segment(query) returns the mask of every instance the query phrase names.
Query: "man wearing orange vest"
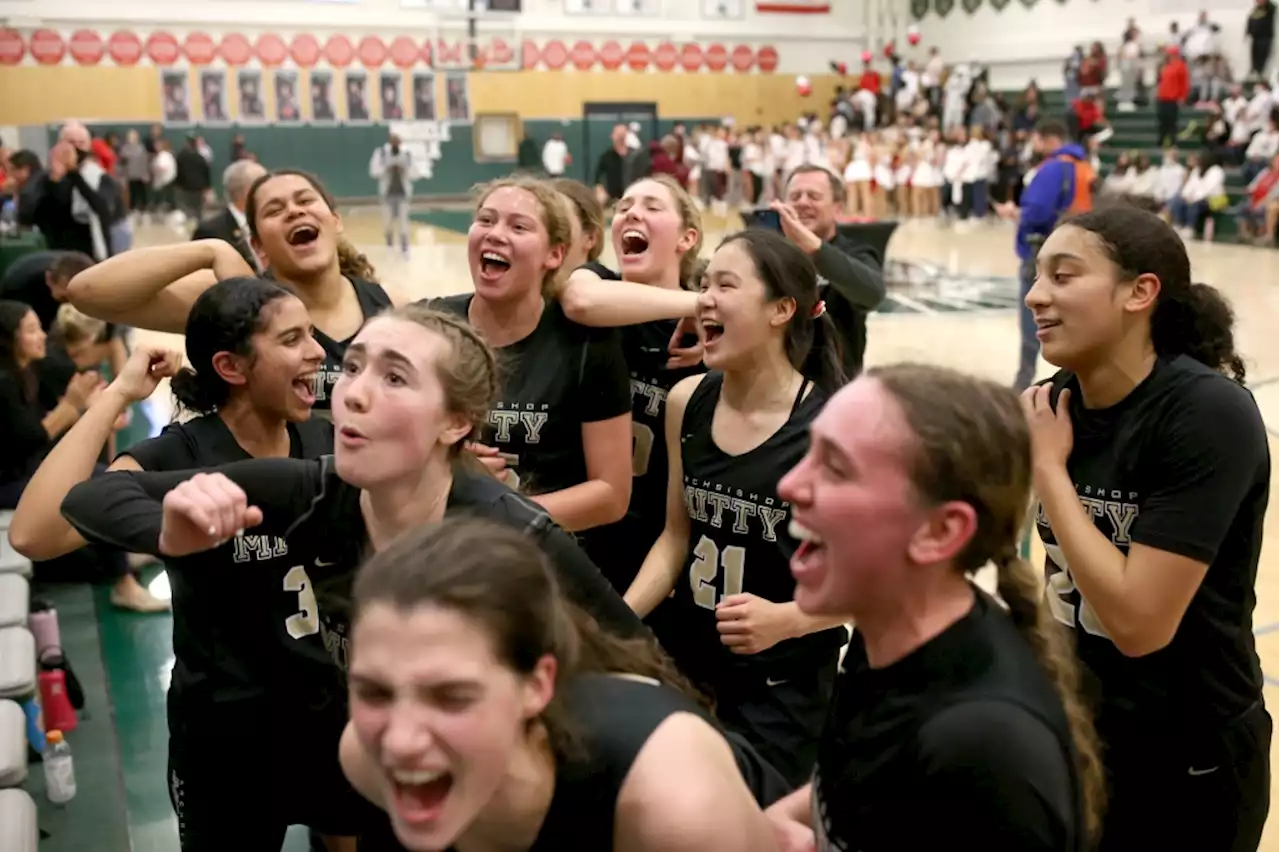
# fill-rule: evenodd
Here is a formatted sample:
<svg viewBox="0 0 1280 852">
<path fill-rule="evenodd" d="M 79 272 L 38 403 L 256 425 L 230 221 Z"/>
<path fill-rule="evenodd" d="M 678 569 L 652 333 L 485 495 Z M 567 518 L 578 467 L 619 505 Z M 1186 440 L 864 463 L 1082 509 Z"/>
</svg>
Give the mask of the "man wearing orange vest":
<svg viewBox="0 0 1280 852">
<path fill-rule="evenodd" d="M 1045 119 L 1037 124 L 1032 139 L 1036 151 L 1045 155 L 1029 184 L 1023 189 L 1020 208 L 1008 204 L 997 208 L 1001 216 L 1018 219 L 1016 247 L 1020 263 L 1020 298 L 1024 301 L 1035 280 L 1037 253 L 1040 245 L 1062 218 L 1092 209 L 1095 175 L 1087 153 L 1081 145 L 1064 141 L 1068 138 L 1066 127 L 1057 120 Z M 1039 349 L 1035 323 L 1030 309 L 1020 302 L 1019 310 L 1021 345 L 1020 360 L 1015 389 L 1022 390 L 1029 386 L 1034 376 Z"/>
</svg>

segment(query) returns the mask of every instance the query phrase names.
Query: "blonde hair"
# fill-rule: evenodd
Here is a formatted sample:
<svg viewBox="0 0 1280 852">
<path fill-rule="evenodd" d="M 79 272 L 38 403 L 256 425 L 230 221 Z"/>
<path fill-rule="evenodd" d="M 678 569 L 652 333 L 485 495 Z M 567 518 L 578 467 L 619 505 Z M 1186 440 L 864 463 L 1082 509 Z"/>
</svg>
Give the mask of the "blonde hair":
<svg viewBox="0 0 1280 852">
<path fill-rule="evenodd" d="M 562 195 L 553 185 L 546 181 L 525 175 L 516 174 L 477 185 L 473 191 L 476 212 L 494 191 L 505 188 L 522 190 L 533 196 L 541 210 L 541 221 L 547 233 L 549 248 L 560 246 L 568 248 L 572 238 L 572 228 Z M 561 271 L 557 268 L 546 271 L 541 285 L 544 292 L 549 292 Z"/>
<path fill-rule="evenodd" d="M 383 311 L 379 316 L 411 322 L 443 338 L 450 346 L 450 358 L 437 366 L 438 378 L 443 389 L 447 410 L 465 417 L 472 426 L 470 432 L 450 450 L 454 454 L 460 453 L 465 443 L 476 439 L 498 397 L 500 386 L 500 370 L 494 351 L 478 332 L 462 318 L 434 310 L 417 302 Z"/>
<path fill-rule="evenodd" d="M 693 199 L 684 187 L 673 177 L 663 172 L 642 178 L 632 183 L 627 189 L 644 181 L 649 181 L 659 184 L 667 190 L 675 205 L 683 229 L 693 229 L 697 235 L 695 243 L 680 259 L 680 275 L 682 287 L 695 290 L 705 265 L 699 265 L 700 254 L 703 246 L 703 234 L 701 214 Z"/>
<path fill-rule="evenodd" d="M 940 366 L 899 364 L 866 371 L 893 397 L 910 427 L 912 451 L 909 472 L 914 488 L 923 499 L 938 502 L 963 499 L 977 512 L 977 527 L 969 543 L 957 556 L 957 568 L 968 575 L 992 561 L 997 569 L 998 593 L 1008 608 L 1011 621 L 1054 686 L 1063 707 L 1071 735 L 1087 830 L 1095 837 L 1105 803 L 1104 777 L 1099 744 L 1091 715 L 1081 696 L 1079 663 L 1064 631 L 1047 609 L 1043 584 L 1017 552 L 1031 500 L 1031 438 L 1017 393 L 1007 387 Z"/>
<path fill-rule="evenodd" d="M 597 261 L 603 251 L 605 239 L 605 212 L 594 191 L 579 181 L 561 178 L 552 181 L 552 187 L 563 196 L 572 207 L 571 213 L 578 219 L 584 235 L 594 235 L 595 241 L 586 258 L 590 261 Z"/>
<path fill-rule="evenodd" d="M 54 333 L 66 344 L 71 345 L 86 342 L 96 342 L 106 330 L 107 325 L 105 321 L 89 316 L 81 312 L 71 304 L 65 302 L 58 310 L 53 326 Z"/>
</svg>

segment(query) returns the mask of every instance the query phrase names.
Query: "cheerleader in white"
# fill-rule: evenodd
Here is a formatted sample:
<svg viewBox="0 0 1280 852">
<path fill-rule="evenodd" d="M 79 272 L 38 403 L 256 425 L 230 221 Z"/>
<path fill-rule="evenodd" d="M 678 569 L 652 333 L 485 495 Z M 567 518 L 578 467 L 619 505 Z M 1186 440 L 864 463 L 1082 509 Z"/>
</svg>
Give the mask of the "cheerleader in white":
<svg viewBox="0 0 1280 852">
<path fill-rule="evenodd" d="M 896 184 L 892 153 L 886 146 L 874 147 L 871 156 L 872 173 L 871 192 L 871 214 L 873 219 L 880 220 L 887 218 L 887 209 L 889 200 L 894 194 Z"/>
<path fill-rule="evenodd" d="M 915 150 L 905 146 L 900 149 L 898 160 L 899 164 L 895 171 L 895 205 L 897 217 L 905 218 L 920 214 L 914 207 L 913 202 L 913 183 L 915 172 L 918 166 L 918 155 Z"/>
<path fill-rule="evenodd" d="M 942 177 L 942 185 L 943 191 L 942 206 L 951 216 L 958 217 L 962 211 L 964 192 L 963 174 L 965 166 L 965 135 L 963 130 L 958 130 L 953 133 L 950 141 L 947 145 L 943 158 Z"/>
<path fill-rule="evenodd" d="M 871 144 L 866 133 L 855 135 L 852 152 L 852 157 L 845 169 L 843 178 L 846 186 L 848 213 L 850 217 L 868 217 L 872 216 L 871 203 L 871 182 L 872 178 L 871 155 Z"/>
<path fill-rule="evenodd" d="M 939 211 L 939 189 L 941 185 L 941 159 L 945 153 L 937 131 L 931 131 L 928 137 L 922 140 L 918 148 L 917 161 L 911 182 L 912 194 L 912 210 L 917 217 L 936 216 Z"/>
</svg>

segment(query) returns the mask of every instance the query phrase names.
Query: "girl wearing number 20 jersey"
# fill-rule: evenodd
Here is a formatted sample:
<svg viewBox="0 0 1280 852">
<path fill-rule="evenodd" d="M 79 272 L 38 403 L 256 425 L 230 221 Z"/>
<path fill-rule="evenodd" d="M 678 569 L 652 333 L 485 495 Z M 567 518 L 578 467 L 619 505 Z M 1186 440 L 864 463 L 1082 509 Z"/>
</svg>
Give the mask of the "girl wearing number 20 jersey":
<svg viewBox="0 0 1280 852">
<path fill-rule="evenodd" d="M 1233 852 L 1257 849 L 1269 807 L 1271 719 L 1261 701 L 1263 679 L 1252 631 L 1256 578 L 1270 484 L 1271 462 L 1264 422 L 1244 382 L 1244 366 L 1233 350 L 1231 311 L 1217 290 L 1191 282 L 1188 254 L 1179 236 L 1157 216 L 1123 205 L 1077 216 L 1058 227 L 1039 250 L 1036 281 L 1026 300 L 1036 319 L 1045 359 L 1062 369 L 1053 379 L 1023 395 L 1033 429 L 1038 530 L 1045 546 L 1049 601 L 1058 619 L 1075 630 L 1077 650 L 1090 678 L 1111 795 L 1101 837 L 1102 850 L 1209 849 Z"/>
</svg>

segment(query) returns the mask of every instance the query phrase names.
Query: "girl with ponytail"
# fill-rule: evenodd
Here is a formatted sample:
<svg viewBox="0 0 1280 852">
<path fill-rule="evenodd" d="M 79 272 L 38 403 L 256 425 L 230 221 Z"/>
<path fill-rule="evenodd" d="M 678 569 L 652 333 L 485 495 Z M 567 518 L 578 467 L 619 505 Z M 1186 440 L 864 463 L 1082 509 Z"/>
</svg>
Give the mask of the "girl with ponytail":
<svg viewBox="0 0 1280 852">
<path fill-rule="evenodd" d="M 298 170 L 284 169 L 261 173 L 244 195 L 242 215 L 248 232 L 244 239 L 252 246 L 261 273 L 289 288 L 303 303 L 311 317 L 316 339 L 324 349 L 325 361 L 315 373 L 315 410 L 326 417 L 346 346 L 366 320 L 391 305 L 391 298 L 378 282 L 372 265 L 343 235 L 343 223 L 335 201 L 316 177 Z M 196 298 L 219 280 L 255 274 L 233 244 L 217 239 L 139 249 L 120 254 L 77 275 L 69 285 L 69 298 L 82 312 L 111 322 L 181 334 Z"/>
<path fill-rule="evenodd" d="M 361 804 L 331 760 L 335 733 L 324 730 L 337 704 L 325 692 L 333 679 L 320 649 L 315 665 L 291 657 L 286 678 L 271 648 L 285 641 L 305 649 L 306 639 L 289 637 L 272 606 L 297 595 L 282 579 L 295 564 L 284 537 L 242 536 L 196 558 L 165 560 L 172 595 L 174 665 L 167 703 L 170 732 L 168 786 L 181 827 L 181 848 L 190 852 L 248 844 L 256 848 L 278 848 L 288 824 L 308 824 L 334 837 L 356 835 Z M 45 458 L 24 493 L 9 531 L 15 548 L 34 559 L 51 559 L 84 547 L 87 539 L 61 513 L 63 498 L 94 475 L 94 465 L 122 411 L 154 394 L 161 379 L 168 378 L 179 405 L 198 417 L 170 425 L 157 437 L 134 445 L 114 460 L 109 470 L 159 472 L 203 468 L 255 458 L 318 458 L 333 451 L 332 425 L 310 417 L 315 374 L 323 358 L 303 302 L 283 287 L 257 278 L 228 278 L 206 289 L 195 300 L 184 327 L 188 367 L 179 354 L 151 346 L 137 347 L 117 376 Z M 105 523 L 96 528 L 120 535 L 139 532 L 136 520 Z M 238 779 L 238 767 L 251 759 L 265 770 Z M 225 819 L 232 812 L 245 816 L 243 824 Z M 147 596 L 155 609 L 170 607 Z M 340 731 L 340 711 L 330 727 Z M 102 509 L 119 503 L 103 498 Z"/>
<path fill-rule="evenodd" d="M 715 697 L 723 723 L 749 740 L 795 787 L 811 773 L 840 649 L 846 637 L 842 618 L 810 618 L 795 608 L 788 560 L 799 544 L 787 530 L 785 503 L 777 494 L 777 480 L 806 454 L 809 427 L 831 393 L 843 384 L 837 341 L 819 296 L 817 272 L 802 251 L 780 234 L 754 228 L 726 237 L 710 260 L 702 280 L 697 313 L 707 373 L 682 379 L 666 396 L 665 443 L 669 449 L 665 525 L 624 597 L 644 617 L 671 595 L 664 618 L 671 626 L 659 634 L 686 675 Z"/>
<path fill-rule="evenodd" d="M 1272 471 L 1266 430 L 1233 344 L 1232 310 L 1214 288 L 1193 282 L 1182 238 L 1152 213 L 1118 204 L 1069 219 L 1052 233 L 1039 252 L 1035 282 L 1027 297 L 1047 361 L 1061 369 L 1051 380 L 1023 394 L 1032 431 L 1038 532 L 1045 547 L 1049 603 L 1055 617 L 1074 631 L 1076 652 L 1090 675 L 1098 731 L 1105 748 L 1111 803 L 1102 834 L 1103 851 L 1148 848 L 1256 850 L 1270 808 L 1269 757 L 1272 722 L 1262 702 L 1263 678 L 1252 632 L 1257 571 Z"/>
<path fill-rule="evenodd" d="M 780 833 L 823 849 L 944 848 L 960 837 L 973 848 L 1074 852 L 1090 850 L 1103 804 L 1103 779 L 1093 727 L 1078 691 L 1078 670 L 1065 636 L 1045 608 L 1041 586 L 1016 552 L 1031 493 L 1032 457 L 1028 428 L 1013 390 L 945 368 L 905 364 L 872 369 L 835 395 L 812 425 L 810 450 L 779 485 L 779 496 L 791 506 L 791 528 L 804 542 L 791 561 L 797 607 L 813 617 L 851 615 L 857 627 L 841 667 L 812 782 L 770 809 Z M 1001 605 L 972 581 L 974 573 L 994 561 Z"/>
</svg>

